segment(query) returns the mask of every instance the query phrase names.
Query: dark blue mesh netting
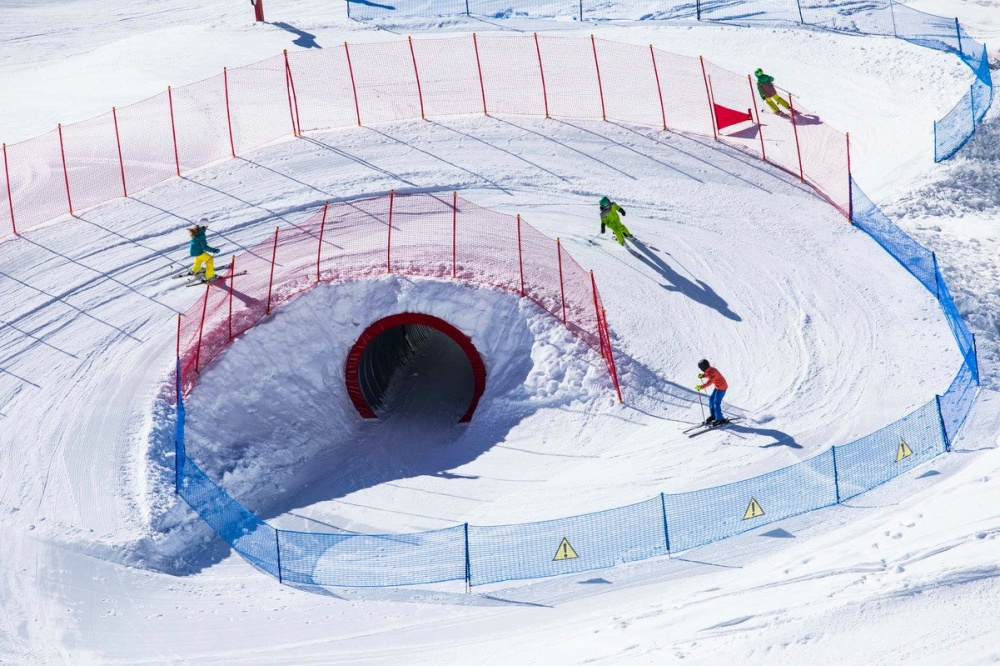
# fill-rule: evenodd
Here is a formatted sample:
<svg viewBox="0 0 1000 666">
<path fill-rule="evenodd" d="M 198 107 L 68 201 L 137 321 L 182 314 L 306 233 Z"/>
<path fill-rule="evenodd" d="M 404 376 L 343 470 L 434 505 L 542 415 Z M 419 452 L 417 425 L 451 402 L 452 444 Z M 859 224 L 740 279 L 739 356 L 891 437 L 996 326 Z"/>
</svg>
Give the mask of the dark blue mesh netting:
<svg viewBox="0 0 1000 666">
<path fill-rule="evenodd" d="M 415 534 L 376 535 L 304 533 L 279 530 L 282 581 L 302 584 L 353 587 L 381 587 L 432 583 L 466 579 L 465 525 Z"/>
<path fill-rule="evenodd" d="M 935 399 L 903 418 L 873 433 L 845 445 L 833 447 L 836 460 L 839 501 L 844 501 L 878 486 L 919 464 L 945 452 L 946 442 Z"/>
<path fill-rule="evenodd" d="M 277 534 L 276 530 L 262 521 L 246 509 L 215 483 L 189 458 L 183 456 L 178 459 L 179 494 L 214 530 L 251 564 L 276 577 L 279 573 Z"/>
<path fill-rule="evenodd" d="M 836 503 L 835 477 L 832 452 L 828 451 L 801 463 L 756 477 L 716 487 L 678 494 L 664 495 L 665 511 L 671 550 L 685 550 L 716 541 L 775 521 Z"/>
<path fill-rule="evenodd" d="M 933 253 L 920 245 L 895 224 L 875 205 L 852 178 L 852 220 L 856 226 L 867 233 L 901 264 L 936 297 L 938 293 L 938 283 L 936 275 L 936 264 Z"/>
<path fill-rule="evenodd" d="M 660 497 L 641 503 L 600 512 L 534 523 L 485 527 L 469 526 L 469 549 L 472 585 L 508 580 L 550 576 L 612 566 L 617 563 L 638 560 L 668 553 Z"/>
</svg>

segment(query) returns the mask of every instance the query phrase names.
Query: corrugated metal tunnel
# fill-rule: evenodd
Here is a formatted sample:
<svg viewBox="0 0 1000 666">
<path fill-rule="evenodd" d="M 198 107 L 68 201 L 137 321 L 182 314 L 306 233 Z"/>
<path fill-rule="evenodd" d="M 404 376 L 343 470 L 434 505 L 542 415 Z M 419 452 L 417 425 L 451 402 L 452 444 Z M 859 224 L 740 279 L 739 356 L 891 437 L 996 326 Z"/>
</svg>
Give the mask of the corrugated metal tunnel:
<svg viewBox="0 0 1000 666">
<path fill-rule="evenodd" d="M 363 418 L 377 418 L 402 402 L 398 399 L 393 400 L 393 392 L 406 391 L 436 390 L 433 384 L 400 386 L 405 375 L 412 370 L 414 378 L 419 372 L 436 375 L 444 390 L 437 391 L 441 401 L 458 402 L 467 407 L 458 422 L 469 422 L 485 389 L 486 371 L 482 358 L 469 337 L 447 322 L 431 315 L 416 313 L 403 313 L 379 320 L 365 330 L 349 352 L 345 369 L 347 391 L 355 407 Z M 424 396 L 425 405 L 436 396 Z"/>
</svg>

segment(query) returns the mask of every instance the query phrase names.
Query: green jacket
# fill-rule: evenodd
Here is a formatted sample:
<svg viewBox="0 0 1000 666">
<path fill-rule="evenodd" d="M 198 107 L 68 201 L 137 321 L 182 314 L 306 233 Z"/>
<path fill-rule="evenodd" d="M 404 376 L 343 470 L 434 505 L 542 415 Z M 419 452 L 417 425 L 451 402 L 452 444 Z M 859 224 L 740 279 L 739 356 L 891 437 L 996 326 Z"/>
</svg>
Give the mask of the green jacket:
<svg viewBox="0 0 1000 666">
<path fill-rule="evenodd" d="M 601 208 L 601 233 L 604 233 L 606 226 L 611 228 L 613 231 L 623 229 L 623 225 L 619 216 L 619 211 L 622 216 L 626 215 L 626 211 L 613 201 L 608 208 Z"/>
<path fill-rule="evenodd" d="M 763 74 L 757 77 L 757 89 L 762 99 L 766 99 L 775 95 L 777 92 L 773 84 L 774 77 L 764 74 Z"/>
</svg>

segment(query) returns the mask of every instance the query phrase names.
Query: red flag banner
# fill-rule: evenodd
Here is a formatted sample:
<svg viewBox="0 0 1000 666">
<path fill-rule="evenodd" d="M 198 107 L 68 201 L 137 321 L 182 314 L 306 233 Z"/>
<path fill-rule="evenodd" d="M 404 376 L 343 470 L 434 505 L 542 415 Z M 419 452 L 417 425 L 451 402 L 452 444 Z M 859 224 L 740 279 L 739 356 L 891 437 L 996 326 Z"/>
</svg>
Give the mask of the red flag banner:
<svg viewBox="0 0 1000 666">
<path fill-rule="evenodd" d="M 740 111 L 725 107 L 718 104 L 714 104 L 714 110 L 716 119 L 717 127 L 720 130 L 727 127 L 752 120 L 752 116 L 750 110 L 744 111 Z"/>
</svg>

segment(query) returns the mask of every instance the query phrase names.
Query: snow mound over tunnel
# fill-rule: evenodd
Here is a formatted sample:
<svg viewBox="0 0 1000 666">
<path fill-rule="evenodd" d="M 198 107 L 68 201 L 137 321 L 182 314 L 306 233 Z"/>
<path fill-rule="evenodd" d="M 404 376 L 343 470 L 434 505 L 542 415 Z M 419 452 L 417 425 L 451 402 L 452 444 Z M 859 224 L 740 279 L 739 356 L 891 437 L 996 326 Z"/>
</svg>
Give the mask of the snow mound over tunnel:
<svg viewBox="0 0 1000 666">
<path fill-rule="evenodd" d="M 203 374 L 187 401 L 186 452 L 220 485 L 247 508 L 278 527 L 303 530 L 349 529 L 354 531 L 421 530 L 441 523 L 428 515 L 411 521 L 337 521 L 337 504 L 366 489 L 412 477 L 458 478 L 455 470 L 506 439 L 511 431 L 546 409 L 590 410 L 596 402 L 610 407 L 615 400 L 603 361 L 556 319 L 517 294 L 437 280 L 388 276 L 378 279 L 322 284 L 298 297 L 235 341 Z M 378 420 L 363 420 L 352 403 L 345 381 L 345 363 L 359 336 L 372 324 L 404 312 L 422 313 L 443 320 L 469 337 L 486 367 L 486 387 L 471 424 L 456 423 L 469 404 L 471 371 L 465 353 L 448 336 L 419 333 L 420 344 L 404 359 L 380 406 Z M 160 532 L 138 546 L 145 564 L 178 573 L 208 564 L 222 554 L 196 553 L 212 531 L 180 503 L 155 522 Z"/>
</svg>

